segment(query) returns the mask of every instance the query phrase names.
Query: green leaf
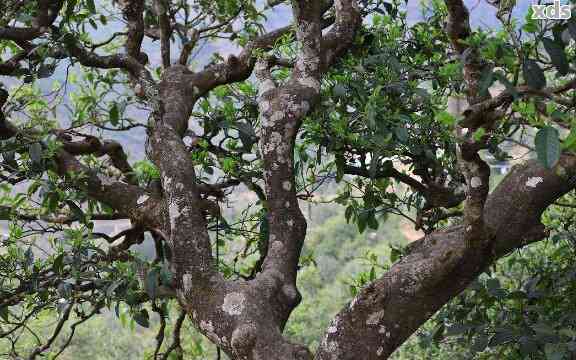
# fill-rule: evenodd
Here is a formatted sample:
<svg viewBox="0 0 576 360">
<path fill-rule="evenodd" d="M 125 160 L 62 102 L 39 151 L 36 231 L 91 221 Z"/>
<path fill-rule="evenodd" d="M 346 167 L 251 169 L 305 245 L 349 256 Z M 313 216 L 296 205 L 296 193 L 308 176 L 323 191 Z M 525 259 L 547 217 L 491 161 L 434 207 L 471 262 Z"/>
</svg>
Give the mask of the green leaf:
<svg viewBox="0 0 576 360">
<path fill-rule="evenodd" d="M 544 46 L 553 64 L 558 71 L 559 74 L 563 76 L 567 75 L 569 70 L 569 63 L 563 46 L 550 38 L 544 37 L 542 40 Z"/>
<path fill-rule="evenodd" d="M 475 141 L 479 141 L 483 138 L 486 133 L 486 130 L 483 128 L 479 128 L 474 132 L 473 137 Z"/>
<path fill-rule="evenodd" d="M 487 95 L 490 87 L 493 84 L 494 80 L 494 76 L 493 69 L 490 65 L 482 71 L 481 78 L 479 82 L 478 87 L 479 96 L 483 97 Z"/>
<path fill-rule="evenodd" d="M 354 207 L 351 205 L 350 205 L 346 208 L 345 212 L 345 216 L 347 223 L 349 223 L 354 213 Z"/>
<path fill-rule="evenodd" d="M 237 122 L 236 127 L 239 132 L 239 136 L 245 150 L 250 151 L 252 147 L 257 141 L 257 136 L 253 127 L 251 123 L 245 122 Z"/>
<path fill-rule="evenodd" d="M 398 249 L 396 247 L 392 247 L 390 251 L 390 259 L 391 263 L 394 263 L 402 257 L 402 252 Z"/>
<path fill-rule="evenodd" d="M 538 159 L 544 166 L 548 168 L 552 168 L 556 164 L 560 158 L 561 153 L 561 149 L 558 130 L 552 127 L 548 126 L 539 130 L 536 136 L 535 141 L 536 150 Z"/>
<path fill-rule="evenodd" d="M 394 129 L 394 132 L 396 136 L 396 137 L 400 142 L 405 143 L 408 141 L 409 135 L 407 128 L 403 126 L 399 126 Z"/>
<path fill-rule="evenodd" d="M 96 8 L 94 0 L 86 0 L 86 5 L 90 13 L 95 14 L 96 12 Z"/>
<path fill-rule="evenodd" d="M 72 17 L 74 14 L 75 7 L 77 3 L 77 0 L 68 0 L 65 12 L 65 17 L 67 22 L 71 16 Z"/>
<path fill-rule="evenodd" d="M 133 315 L 133 318 L 136 323 L 141 326 L 147 328 L 149 327 L 149 315 L 147 309 L 143 309 Z"/>
<path fill-rule="evenodd" d="M 0 318 L 2 318 L 6 323 L 8 320 L 9 313 L 8 310 L 8 306 L 2 306 L 4 307 L 0 307 Z"/>
<path fill-rule="evenodd" d="M 437 113 L 435 117 L 436 120 L 443 124 L 447 126 L 452 126 L 455 124 L 456 120 L 454 116 L 447 111 L 442 111 L 438 113 Z"/>
<path fill-rule="evenodd" d="M 115 101 L 110 108 L 109 111 L 109 116 L 110 122 L 113 126 L 117 126 L 119 122 L 120 116 L 118 105 Z"/>
<path fill-rule="evenodd" d="M 28 196 L 32 196 L 38 190 L 42 184 L 42 182 L 38 181 L 34 181 L 27 190 Z"/>
<path fill-rule="evenodd" d="M 576 149 L 576 125 L 574 128 L 573 126 L 569 134 L 562 144 L 563 149 L 574 150 Z"/>
<path fill-rule="evenodd" d="M 265 212 L 261 217 L 261 220 L 259 230 L 259 249 L 262 253 L 262 251 L 266 251 L 265 247 L 267 246 L 269 239 L 269 224 L 267 216 Z"/>
<path fill-rule="evenodd" d="M 82 209 L 72 201 L 67 199 L 66 203 L 70 209 L 75 218 L 79 221 L 83 223 L 86 223 L 86 217 Z"/>
<path fill-rule="evenodd" d="M 537 62 L 531 59 L 525 59 L 523 66 L 523 72 L 524 78 L 527 84 L 531 87 L 538 90 L 544 88 L 546 85 L 546 80 L 545 75 L 543 71 L 537 63 Z"/>
<path fill-rule="evenodd" d="M 337 84 L 333 87 L 332 92 L 335 97 L 337 97 L 342 98 L 346 96 L 347 92 L 347 90 L 345 86 L 341 84 Z"/>
<path fill-rule="evenodd" d="M 53 271 L 57 273 L 61 273 L 63 269 L 63 267 L 64 253 L 60 254 L 54 259 L 53 264 Z"/>
<path fill-rule="evenodd" d="M 38 79 L 47 78 L 53 75 L 54 72 L 56 68 L 56 66 L 52 64 L 41 64 L 38 68 L 37 72 L 36 74 Z"/>
<path fill-rule="evenodd" d="M 115 280 L 111 285 L 110 284 L 106 290 L 106 295 L 109 299 L 110 298 L 114 295 L 115 291 L 123 282 L 122 280 Z"/>
<path fill-rule="evenodd" d="M 489 339 L 486 335 L 482 334 L 475 338 L 471 348 L 471 351 L 475 353 L 484 351 L 488 344 L 489 340 Z"/>
</svg>

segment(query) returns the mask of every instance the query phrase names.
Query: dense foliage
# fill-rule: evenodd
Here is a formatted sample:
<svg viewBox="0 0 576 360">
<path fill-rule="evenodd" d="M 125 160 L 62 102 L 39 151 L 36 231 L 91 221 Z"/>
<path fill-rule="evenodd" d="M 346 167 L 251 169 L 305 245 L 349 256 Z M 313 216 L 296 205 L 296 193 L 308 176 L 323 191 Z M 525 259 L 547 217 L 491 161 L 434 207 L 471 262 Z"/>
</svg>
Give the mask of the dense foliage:
<svg viewBox="0 0 576 360">
<path fill-rule="evenodd" d="M 0 244 L 0 357 L 94 358 L 109 359 L 121 354 L 93 350 L 121 346 L 121 353 L 158 358 L 210 358 L 232 350 L 203 321 L 189 322 L 192 312 L 179 291 L 187 286 L 176 261 L 186 256 L 175 249 L 169 231 L 176 233 L 170 199 L 165 157 L 155 146 L 165 109 L 157 89 L 148 83 L 170 84 L 164 77 L 174 61 L 206 77 L 193 78 L 212 83 L 192 90 L 196 103 L 182 124 L 173 125 L 195 175 L 186 179 L 193 190 L 219 277 L 242 284 L 261 278 L 274 236 L 273 192 L 266 152 L 293 146 L 293 183 L 281 182 L 279 187 L 295 193 L 296 204 L 286 201 L 286 208 L 310 206 L 308 234 L 302 254 L 295 254 L 303 302 L 280 325 L 287 337 L 314 350 L 323 346 L 321 336 L 339 310 L 416 251 L 406 243 L 399 229 L 407 224 L 429 236 L 461 226 L 477 230 L 478 220 L 470 209 L 485 204 L 488 192 L 476 203 L 468 188 L 488 187 L 477 163 L 509 167 L 534 157 L 541 168 L 573 180 L 561 159 L 576 150 L 575 103 L 576 20 L 534 21 L 531 10 L 518 18 L 504 0 L 497 11 L 498 27 L 477 27 L 463 39 L 453 39 L 450 1 L 429 1 L 418 22 L 408 21 L 407 1 L 358 1 L 364 21 L 349 51 L 337 61 L 327 58 L 319 92 L 296 127 L 293 144 L 285 139 L 261 145 L 267 125 L 262 84 L 292 85 L 306 41 L 290 25 L 263 44 L 274 11 L 289 12 L 283 1 L 159 1 L 95 2 L 91 0 L 41 1 L 8 0 L 0 6 L 0 111 L 0 216 L 6 233 Z M 396 358 L 568 359 L 576 355 L 576 282 L 575 194 L 569 193 L 547 209 L 542 218 L 546 236 L 527 241 L 487 268 L 465 291 L 456 296 L 395 353 Z M 146 339 L 140 347 L 120 336 L 110 344 L 90 339 L 85 327 L 106 333 L 107 326 Z M 244 48 L 240 56 L 207 55 L 202 46 Z M 233 73 L 244 69 L 264 62 L 265 76 Z M 494 170 L 487 175 L 492 191 L 504 176 Z M 336 11 L 322 13 L 326 29 L 334 23 Z M 144 43 L 133 46 L 140 30 Z M 468 161 L 467 151 L 480 155 Z"/>
</svg>

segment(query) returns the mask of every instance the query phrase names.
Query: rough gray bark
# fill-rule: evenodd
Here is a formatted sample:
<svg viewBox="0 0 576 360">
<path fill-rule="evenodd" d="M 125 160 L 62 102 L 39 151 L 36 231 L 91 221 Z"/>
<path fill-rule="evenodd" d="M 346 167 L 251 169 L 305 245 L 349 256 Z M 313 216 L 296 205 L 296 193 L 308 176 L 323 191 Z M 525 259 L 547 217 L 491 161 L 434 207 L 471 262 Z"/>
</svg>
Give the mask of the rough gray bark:
<svg viewBox="0 0 576 360">
<path fill-rule="evenodd" d="M 366 359 L 385 359 L 397 349 L 402 343 L 441 307 L 462 291 L 493 262 L 512 251 L 546 237 L 540 218 L 542 212 L 558 198 L 573 189 L 576 172 L 576 157 L 566 155 L 555 169 L 549 171 L 534 161 L 517 166 L 488 197 L 483 215 L 490 240 L 472 238 L 471 242 L 465 241 L 472 231 L 469 225 L 459 225 L 429 235 L 412 244 L 407 255 L 379 279 L 365 288 L 335 317 L 326 334 L 316 359 L 354 359 L 361 350 Z"/>
</svg>

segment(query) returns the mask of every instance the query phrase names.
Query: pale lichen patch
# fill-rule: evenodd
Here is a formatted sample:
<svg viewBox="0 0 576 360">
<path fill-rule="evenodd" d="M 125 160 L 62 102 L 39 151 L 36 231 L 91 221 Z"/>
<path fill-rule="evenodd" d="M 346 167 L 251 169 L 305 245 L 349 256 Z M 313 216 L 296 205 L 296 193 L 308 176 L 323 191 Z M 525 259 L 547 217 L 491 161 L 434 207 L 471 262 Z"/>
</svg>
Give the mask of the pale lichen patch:
<svg viewBox="0 0 576 360">
<path fill-rule="evenodd" d="M 170 223 L 172 228 L 174 228 L 176 223 L 176 221 L 181 215 L 181 213 L 178 206 L 175 202 L 171 202 L 168 207 Z"/>
<path fill-rule="evenodd" d="M 378 348 L 376 354 L 378 355 L 376 356 L 381 356 L 383 353 L 384 349 L 382 346 Z"/>
<path fill-rule="evenodd" d="M 327 347 L 328 351 L 333 354 L 337 354 L 339 352 L 339 348 L 338 343 L 334 341 L 330 341 L 329 343 L 328 341 Z"/>
<path fill-rule="evenodd" d="M 105 175 L 99 173 L 97 176 L 100 181 L 102 185 L 106 186 L 110 186 L 110 185 L 114 184 L 115 181 L 109 177 Z"/>
<path fill-rule="evenodd" d="M 185 145 L 185 146 L 189 147 L 193 145 L 194 141 L 194 140 L 191 136 L 187 136 L 183 138 L 183 142 Z"/>
<path fill-rule="evenodd" d="M 339 318 L 337 317 L 334 319 L 333 319 L 327 331 L 329 334 L 333 334 L 337 332 L 338 330 Z"/>
<path fill-rule="evenodd" d="M 527 180 L 526 185 L 528 187 L 536 188 L 538 184 L 544 181 L 542 177 L 532 177 Z"/>
<path fill-rule="evenodd" d="M 284 181 L 282 185 L 283 189 L 287 191 L 290 191 L 292 187 L 292 184 L 288 181 Z"/>
<path fill-rule="evenodd" d="M 482 182 L 481 178 L 477 177 L 473 177 L 470 182 L 471 187 L 473 188 L 477 188 L 481 186 L 482 186 Z"/>
<path fill-rule="evenodd" d="M 149 196 L 147 195 L 141 195 L 137 200 L 137 205 L 140 205 L 147 201 L 149 198 Z"/>
<path fill-rule="evenodd" d="M 354 297 L 356 298 L 353 298 L 349 305 L 349 309 L 352 310 L 358 301 L 358 297 Z"/>
<path fill-rule="evenodd" d="M 191 291 L 192 287 L 192 275 L 188 273 L 185 273 L 183 276 L 183 286 L 185 293 L 189 293 Z"/>
<path fill-rule="evenodd" d="M 369 315 L 368 319 L 366 320 L 366 324 L 369 325 L 377 325 L 383 317 L 384 315 L 384 310 L 380 310 Z"/>
<path fill-rule="evenodd" d="M 222 306 L 222 310 L 228 314 L 234 316 L 242 314 L 245 306 L 245 296 L 241 293 L 233 292 L 226 295 Z"/>
</svg>

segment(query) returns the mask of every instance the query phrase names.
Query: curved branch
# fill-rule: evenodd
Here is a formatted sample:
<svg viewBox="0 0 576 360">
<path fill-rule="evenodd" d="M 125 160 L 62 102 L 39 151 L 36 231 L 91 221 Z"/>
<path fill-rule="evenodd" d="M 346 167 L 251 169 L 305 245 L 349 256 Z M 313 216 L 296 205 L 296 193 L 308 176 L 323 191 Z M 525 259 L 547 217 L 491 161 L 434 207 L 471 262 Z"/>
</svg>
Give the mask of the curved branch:
<svg viewBox="0 0 576 360">
<path fill-rule="evenodd" d="M 317 359 L 331 359 L 335 353 L 339 359 L 352 359 L 361 351 L 366 359 L 385 359 L 442 306 L 463 290 L 494 261 L 514 250 L 532 242 L 541 240 L 547 236 L 540 219 L 542 212 L 560 197 L 576 187 L 576 157 L 565 155 L 555 169 L 545 169 L 534 160 L 515 167 L 488 198 L 484 211 L 484 215 L 488 231 L 493 235 L 490 242 L 466 242 L 470 228 L 465 225 L 453 227 L 433 233 L 412 244 L 407 255 L 379 279 L 362 290 L 356 298 L 335 317 L 318 351 Z"/>
</svg>

